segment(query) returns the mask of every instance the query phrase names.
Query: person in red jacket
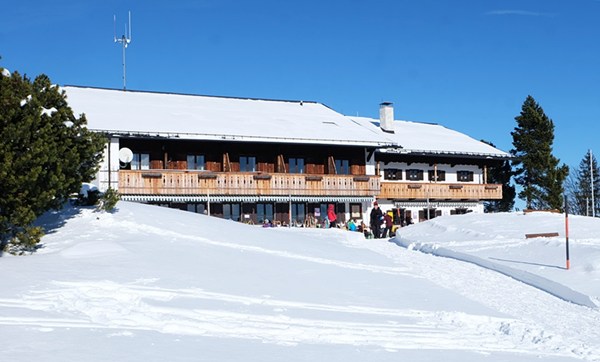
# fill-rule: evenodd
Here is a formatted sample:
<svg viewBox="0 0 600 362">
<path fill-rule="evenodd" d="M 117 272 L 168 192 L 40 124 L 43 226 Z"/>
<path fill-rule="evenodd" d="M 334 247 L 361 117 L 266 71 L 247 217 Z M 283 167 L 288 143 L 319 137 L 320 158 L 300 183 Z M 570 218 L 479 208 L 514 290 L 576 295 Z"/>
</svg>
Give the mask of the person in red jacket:
<svg viewBox="0 0 600 362">
<path fill-rule="evenodd" d="M 327 215 L 329 222 L 329 227 L 331 228 L 336 227 L 336 223 L 337 217 L 335 211 L 335 205 L 333 204 L 329 204 L 328 207 L 328 211 Z"/>
</svg>

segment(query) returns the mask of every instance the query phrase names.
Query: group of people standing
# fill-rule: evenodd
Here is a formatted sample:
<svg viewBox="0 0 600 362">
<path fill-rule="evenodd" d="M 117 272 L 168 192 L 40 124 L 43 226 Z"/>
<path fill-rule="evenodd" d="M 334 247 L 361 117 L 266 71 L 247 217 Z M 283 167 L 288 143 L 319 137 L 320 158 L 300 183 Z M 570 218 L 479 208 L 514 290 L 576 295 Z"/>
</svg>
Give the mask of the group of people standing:
<svg viewBox="0 0 600 362">
<path fill-rule="evenodd" d="M 370 229 L 373 234 L 373 238 L 385 238 L 389 235 L 391 238 L 393 223 L 392 217 L 387 213 L 383 213 L 378 204 L 375 200 L 370 215 Z"/>
<path fill-rule="evenodd" d="M 383 213 L 376 200 L 373 205 L 373 209 L 371 210 L 369 227 L 373 238 L 384 238 L 392 236 L 393 220 L 389 213 Z M 332 228 L 337 227 L 337 216 L 335 210 L 335 205 L 329 203 L 327 210 L 327 214 L 325 218 L 323 218 L 323 228 Z M 369 231 L 364 223 L 360 225 L 356 225 L 352 219 L 351 219 L 346 226 L 349 231 L 361 231 L 365 233 L 365 237 L 370 237 L 367 232 Z M 266 219 L 262 227 L 268 227 L 273 225 Z"/>
</svg>

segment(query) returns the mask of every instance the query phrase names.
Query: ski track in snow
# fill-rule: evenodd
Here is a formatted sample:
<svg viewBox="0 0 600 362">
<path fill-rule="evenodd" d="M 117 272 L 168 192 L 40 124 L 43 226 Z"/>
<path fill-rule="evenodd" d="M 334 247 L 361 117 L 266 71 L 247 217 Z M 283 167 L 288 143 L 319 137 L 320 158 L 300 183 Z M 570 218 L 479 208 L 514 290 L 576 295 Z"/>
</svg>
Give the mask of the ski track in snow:
<svg viewBox="0 0 600 362">
<path fill-rule="evenodd" d="M 502 325 L 501 330 L 507 336 L 517 337 L 534 345 L 540 344 L 545 345 L 544 350 L 552 350 L 579 358 L 600 362 L 600 310 L 586 307 L 567 302 L 540 290 L 499 273 L 466 262 L 405 249 L 385 240 L 376 246 L 369 246 L 370 250 L 377 251 L 397 260 L 417 274 L 439 285 L 452 290 L 468 298 L 516 319 L 519 323 L 508 322 Z M 523 302 L 519 296 L 535 296 Z M 439 258 L 441 262 L 431 262 L 430 258 Z"/>
<path fill-rule="evenodd" d="M 20 299 L 0 299 L 0 306 L 14 309 L 15 313 L 29 311 L 28 317 L 0 317 L 0 325 L 19 325 L 46 331 L 56 328 L 89 328 L 110 330 L 111 335 L 118 329 L 120 334 L 138 330 L 147 330 L 170 334 L 193 335 L 228 338 L 260 339 L 264 342 L 295 346 L 300 343 L 376 346 L 390 351 L 405 349 L 449 349 L 493 352 L 510 350 L 526 354 L 538 354 L 547 349 L 545 343 L 548 337 L 528 330 L 530 342 L 523 343 L 522 336 L 512 333 L 515 329 L 527 331 L 527 325 L 515 319 L 472 315 L 455 312 L 438 312 L 305 303 L 214 293 L 196 289 L 167 289 L 131 284 L 125 285 L 107 281 L 93 282 L 54 282 L 58 289 L 31 292 Z M 324 311 L 332 318 L 311 318 L 311 312 Z M 369 316 L 374 322 L 350 322 L 363 315 Z M 172 302 L 185 300 L 187 308 L 175 308 Z M 292 317 L 290 311 L 302 312 L 303 317 Z M 33 317 L 34 312 L 46 312 L 45 316 Z M 237 310 L 230 305 L 238 305 Z M 560 350 L 555 355 L 563 355 Z"/>
<path fill-rule="evenodd" d="M 120 284 L 112 281 L 54 282 L 55 289 L 30 291 L 18 299 L 0 299 L 0 306 L 15 311 L 7 316 L 0 316 L 0 325 L 19 325 L 46 332 L 56 328 L 83 328 L 106 329 L 109 335 L 129 335 L 139 330 L 171 334 L 252 339 L 284 345 L 311 344 L 338 344 L 372 346 L 388 350 L 417 349 L 465 350 L 483 352 L 513 352 L 539 356 L 562 356 L 600 362 L 600 311 L 566 302 L 504 275 L 472 264 L 406 249 L 384 240 L 357 241 L 348 239 L 338 241 L 348 247 L 368 249 L 392 260 L 396 267 L 355 263 L 225 241 L 219 241 L 162 229 L 158 227 L 121 220 L 112 225 L 111 233 L 117 235 L 121 232 L 162 235 L 167 239 L 187 240 L 221 248 L 228 248 L 350 269 L 423 278 L 498 312 L 507 317 L 491 317 L 448 311 L 433 312 L 421 310 L 391 309 L 309 303 L 218 293 L 197 289 L 168 289 L 151 287 L 152 281 L 138 281 L 128 284 Z M 522 302 L 522 296 L 530 298 Z"/>
</svg>

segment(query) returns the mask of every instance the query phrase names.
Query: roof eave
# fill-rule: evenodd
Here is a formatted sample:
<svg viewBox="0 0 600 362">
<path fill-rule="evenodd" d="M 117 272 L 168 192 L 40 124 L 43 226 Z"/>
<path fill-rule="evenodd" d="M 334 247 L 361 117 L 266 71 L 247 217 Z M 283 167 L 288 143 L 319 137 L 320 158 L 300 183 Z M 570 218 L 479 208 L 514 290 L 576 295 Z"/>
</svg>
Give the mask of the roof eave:
<svg viewBox="0 0 600 362">
<path fill-rule="evenodd" d="M 168 132 L 153 132 L 131 131 L 113 130 L 91 129 L 91 131 L 96 132 L 103 133 L 113 137 L 144 138 L 149 138 L 197 140 L 241 142 L 246 141 L 272 143 L 283 143 L 337 145 L 364 147 L 372 147 L 376 148 L 383 147 L 390 147 L 392 144 L 381 141 L 347 140 L 325 139 L 287 138 L 258 136 L 213 134 L 182 133 Z"/>
<path fill-rule="evenodd" d="M 481 159 L 481 158 L 499 160 L 507 160 L 514 158 L 510 154 L 506 154 L 502 153 L 501 154 L 489 153 L 472 152 L 450 151 L 421 150 L 412 150 L 401 148 L 381 148 L 377 151 L 381 153 L 394 154 L 408 155 L 415 156 L 425 156 L 448 157 L 476 158 Z"/>
</svg>

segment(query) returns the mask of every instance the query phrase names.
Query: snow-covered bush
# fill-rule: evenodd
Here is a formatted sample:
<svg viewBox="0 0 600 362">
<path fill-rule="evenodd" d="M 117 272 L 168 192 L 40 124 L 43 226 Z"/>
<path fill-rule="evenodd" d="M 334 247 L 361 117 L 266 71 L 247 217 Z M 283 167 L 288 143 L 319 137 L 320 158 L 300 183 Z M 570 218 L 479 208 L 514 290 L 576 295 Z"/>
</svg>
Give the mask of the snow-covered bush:
<svg viewBox="0 0 600 362">
<path fill-rule="evenodd" d="M 90 206 L 97 205 L 100 199 L 100 193 L 98 189 L 95 185 L 88 183 L 83 183 L 80 189 L 77 200 L 77 204 L 83 206 Z"/>
<path fill-rule="evenodd" d="M 8 241 L 4 248 L 4 251 L 14 255 L 23 255 L 26 253 L 32 253 L 39 248 L 39 243 L 44 234 L 43 227 L 38 227 L 29 226 L 22 228 L 22 230 L 16 233 L 14 237 Z"/>
</svg>

